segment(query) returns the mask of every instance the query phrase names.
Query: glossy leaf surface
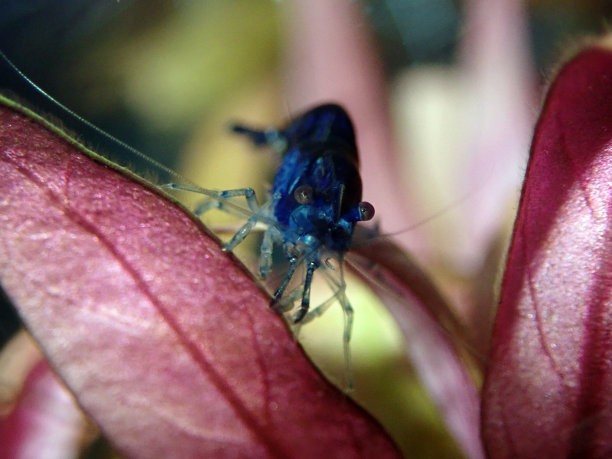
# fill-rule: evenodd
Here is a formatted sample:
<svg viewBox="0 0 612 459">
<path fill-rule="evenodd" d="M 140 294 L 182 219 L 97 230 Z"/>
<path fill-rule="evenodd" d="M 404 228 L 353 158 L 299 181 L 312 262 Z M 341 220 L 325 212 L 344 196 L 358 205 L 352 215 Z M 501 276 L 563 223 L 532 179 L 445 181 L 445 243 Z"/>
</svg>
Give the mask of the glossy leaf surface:
<svg viewBox="0 0 612 459">
<path fill-rule="evenodd" d="M 490 457 L 608 457 L 612 452 L 612 266 L 610 211 L 612 207 L 612 53 L 607 49 L 595 47 L 584 51 L 563 67 L 551 86 L 537 126 L 508 261 L 493 341 L 491 360 L 483 396 L 483 435 Z"/>
<path fill-rule="evenodd" d="M 0 260 L 0 281 L 51 362 L 82 405 L 121 452 L 131 457 L 372 457 L 395 457 L 396 449 L 377 423 L 319 375 L 302 353 L 279 317 L 267 310 L 268 299 L 246 271 L 182 209 L 135 180 L 86 155 L 38 123 L 4 106 L 0 111 Z"/>
</svg>

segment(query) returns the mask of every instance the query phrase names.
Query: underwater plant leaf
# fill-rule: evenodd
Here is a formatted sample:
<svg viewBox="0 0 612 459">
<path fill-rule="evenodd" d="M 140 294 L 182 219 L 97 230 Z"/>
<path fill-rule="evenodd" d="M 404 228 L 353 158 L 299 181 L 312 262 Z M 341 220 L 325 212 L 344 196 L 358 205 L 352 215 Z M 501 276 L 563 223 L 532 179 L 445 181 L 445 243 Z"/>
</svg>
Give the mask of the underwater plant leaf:
<svg viewBox="0 0 612 459">
<path fill-rule="evenodd" d="M 612 185 L 612 51 L 596 46 L 582 51 L 560 70 L 550 88 L 537 125 L 505 273 L 492 345 L 492 351 L 483 394 L 483 439 L 490 457 L 608 457 L 612 452 L 612 301 L 612 236 L 611 231 Z"/>
<path fill-rule="evenodd" d="M 395 457 L 399 454 L 388 436 L 374 420 L 338 390 L 325 381 L 306 358 L 280 317 L 268 310 L 269 297 L 232 255 L 222 252 L 219 243 L 189 213 L 148 185 L 78 147 L 74 142 L 49 129 L 40 119 L 1 105 L 0 114 L 0 281 L 48 359 L 85 410 L 119 451 L 130 457 L 373 457 Z"/>
<path fill-rule="evenodd" d="M 404 336 L 406 352 L 415 371 L 442 415 L 449 431 L 466 456 L 472 458 L 484 458 L 479 429 L 479 396 L 474 382 L 471 378 L 466 363 L 476 364 L 474 357 L 466 352 L 469 336 L 431 280 L 405 252 L 391 241 L 380 238 L 354 248 L 361 257 L 351 257 L 350 263 L 378 296 L 396 320 Z"/>
<path fill-rule="evenodd" d="M 39 457 L 44 450 L 44 457 L 54 458 L 77 457 L 81 449 L 87 429 L 86 418 L 76 405 L 71 395 L 57 379 L 47 362 L 40 358 L 28 374 L 21 391 L 10 412 L 0 418 L 0 443 L 4 457 Z"/>
</svg>

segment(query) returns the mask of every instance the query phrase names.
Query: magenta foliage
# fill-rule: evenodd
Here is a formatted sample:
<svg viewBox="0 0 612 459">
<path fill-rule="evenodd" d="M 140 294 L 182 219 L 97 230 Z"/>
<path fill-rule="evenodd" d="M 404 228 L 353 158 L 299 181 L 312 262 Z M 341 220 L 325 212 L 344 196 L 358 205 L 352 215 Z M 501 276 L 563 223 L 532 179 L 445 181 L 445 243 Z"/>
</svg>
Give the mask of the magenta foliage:
<svg viewBox="0 0 612 459">
<path fill-rule="evenodd" d="M 121 452 L 131 457 L 383 457 L 397 457 L 397 450 L 378 424 L 338 390 L 325 381 L 306 358 L 280 318 L 268 310 L 269 299 L 245 269 L 184 210 L 135 178 L 95 159 L 25 115 L 3 106 L 0 110 L 0 197 L 0 281 L 51 363 L 84 408 Z"/>
<path fill-rule="evenodd" d="M 492 353 L 483 395 L 483 437 L 490 457 L 609 457 L 612 451 L 612 257 L 610 215 L 612 204 L 612 55 L 608 49 L 594 47 L 581 53 L 561 69 L 550 89 L 537 126 L 505 274 L 492 347 Z"/>
</svg>

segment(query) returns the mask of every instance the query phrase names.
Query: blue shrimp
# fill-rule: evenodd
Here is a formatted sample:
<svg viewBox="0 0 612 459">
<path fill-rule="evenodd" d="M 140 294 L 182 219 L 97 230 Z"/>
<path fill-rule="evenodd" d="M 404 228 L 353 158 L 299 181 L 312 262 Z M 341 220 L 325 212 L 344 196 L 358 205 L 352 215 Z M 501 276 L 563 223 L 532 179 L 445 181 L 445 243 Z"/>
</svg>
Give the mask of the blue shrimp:
<svg viewBox="0 0 612 459">
<path fill-rule="evenodd" d="M 196 209 L 198 215 L 214 207 L 230 213 L 239 213 L 227 200 L 243 196 L 251 213 L 248 219 L 225 246 L 224 250 L 230 251 L 243 241 L 257 223 L 263 223 L 266 227 L 260 249 L 259 265 L 260 277 L 266 279 L 271 270 L 274 245 L 281 247 L 289 265 L 286 275 L 273 295 L 271 307 L 282 314 L 293 309 L 294 301 L 301 297 L 300 303 L 291 319 L 294 324 L 303 324 L 320 315 L 337 299 L 344 311 L 344 350 L 346 371 L 350 374 L 350 351 L 349 344 L 352 330 L 353 310 L 346 296 L 342 267 L 343 256 L 350 249 L 355 223 L 373 219 L 375 209 L 369 202 L 361 201 L 362 185 L 358 169 L 358 157 L 353 124 L 344 109 L 334 103 L 315 107 L 293 120 L 283 129 L 256 130 L 242 125 L 233 125 L 232 130 L 236 133 L 247 136 L 256 146 L 269 146 L 281 152 L 283 159 L 274 179 L 269 199 L 261 207 L 257 202 L 253 189 L 247 188 L 221 191 Z M 333 296 L 314 309 L 310 310 L 310 297 L 312 280 L 316 269 L 331 267 L 329 259 L 336 259 L 340 267 L 340 276 L 336 279 L 323 269 L 326 279 L 334 291 Z M 299 265 L 304 267 L 305 273 L 303 285 L 286 293 Z M 202 193 L 201 189 L 169 183 L 171 188 Z M 349 388 L 353 383 L 348 375 Z"/>
<path fill-rule="evenodd" d="M 350 341 L 352 329 L 353 310 L 346 296 L 342 265 L 344 255 L 351 246 L 355 223 L 372 219 L 374 215 L 374 208 L 369 202 L 361 201 L 362 187 L 358 169 L 359 163 L 353 125 L 344 109 L 334 103 L 315 107 L 293 120 L 283 129 L 256 130 L 242 125 L 233 126 L 233 131 L 249 138 L 255 145 L 272 147 L 283 155 L 283 160 L 274 180 L 269 199 L 262 205 L 258 205 L 253 188 L 218 191 L 202 188 L 195 185 L 166 184 L 161 187 L 200 193 L 209 198 L 194 210 L 198 215 L 215 208 L 247 218 L 246 222 L 225 246 L 224 250 L 231 251 L 245 239 L 258 222 L 267 226 L 260 249 L 259 267 L 260 275 L 264 280 L 271 271 L 274 244 L 281 247 L 289 265 L 286 275 L 274 293 L 271 305 L 275 310 L 283 314 L 292 310 L 295 301 L 301 297 L 301 301 L 292 319 L 293 324 L 302 325 L 319 316 L 337 300 L 344 311 L 344 354 L 348 385 L 347 390 L 353 388 L 350 373 Z M 67 115 L 66 121 L 79 123 L 80 128 L 86 127 L 96 134 L 117 144 L 133 156 L 186 183 L 191 183 L 169 168 L 145 155 L 100 129 L 53 98 L 26 76 L 0 51 L 0 60 L 33 91 Z M 314 274 L 319 268 L 335 294 L 316 307 L 310 310 L 310 292 Z M 303 284 L 287 292 L 294 275 L 299 267 L 306 269 Z M 339 276 L 335 277 L 328 272 L 335 269 L 331 263 L 332 258 L 339 262 Z M 246 199 L 248 210 L 233 203 L 233 197 Z"/>
</svg>

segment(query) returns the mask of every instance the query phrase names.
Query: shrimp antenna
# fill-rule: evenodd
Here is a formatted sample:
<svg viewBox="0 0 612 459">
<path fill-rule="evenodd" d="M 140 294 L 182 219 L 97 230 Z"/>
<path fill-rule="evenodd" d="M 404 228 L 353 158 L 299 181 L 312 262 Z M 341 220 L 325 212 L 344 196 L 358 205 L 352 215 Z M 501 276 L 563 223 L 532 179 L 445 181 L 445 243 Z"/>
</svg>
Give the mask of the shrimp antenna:
<svg viewBox="0 0 612 459">
<path fill-rule="evenodd" d="M 218 200 L 227 201 L 219 195 L 218 191 L 206 189 L 201 187 L 169 167 L 150 157 L 121 140 L 98 127 L 94 124 L 76 113 L 54 98 L 23 73 L 6 55 L 3 51 L 0 50 L 0 56 L 13 72 L 19 76 L 24 81 L 40 95 L 44 97 L 47 101 L 77 122 L 85 126 L 104 139 L 119 146 L 123 149 L 131 154 L 165 173 L 183 183 L 191 190 Z M 225 204 L 244 214 L 249 215 L 249 211 L 231 202 Z M 159 188 L 172 188 L 164 185 Z"/>
<path fill-rule="evenodd" d="M 7 65 L 21 78 L 29 84 L 32 88 L 58 108 L 78 122 L 83 124 L 100 136 L 118 145 L 130 153 L 160 169 L 170 175 L 192 185 L 193 183 L 174 170 L 153 159 L 131 146 L 98 127 L 63 104 L 54 98 L 29 78 L 8 58 L 4 52 L 0 50 L 0 55 Z"/>
</svg>

